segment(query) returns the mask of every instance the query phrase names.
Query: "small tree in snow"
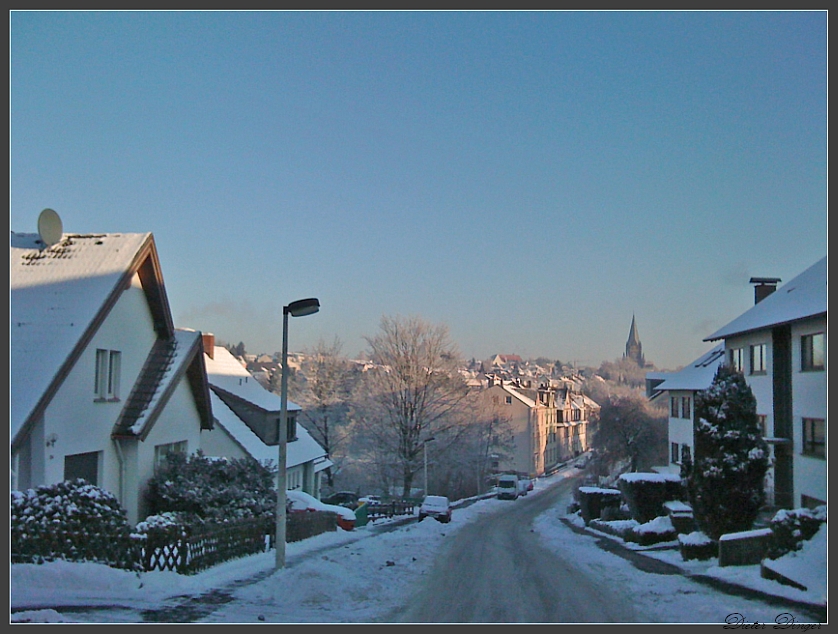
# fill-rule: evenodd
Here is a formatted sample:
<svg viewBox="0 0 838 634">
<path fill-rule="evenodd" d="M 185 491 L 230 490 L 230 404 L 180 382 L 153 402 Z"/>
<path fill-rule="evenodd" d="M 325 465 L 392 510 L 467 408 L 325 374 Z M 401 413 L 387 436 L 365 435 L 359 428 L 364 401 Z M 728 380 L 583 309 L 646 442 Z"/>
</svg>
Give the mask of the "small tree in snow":
<svg viewBox="0 0 838 634">
<path fill-rule="evenodd" d="M 695 434 L 695 460 L 685 477 L 696 520 L 702 531 L 713 539 L 717 539 L 723 534 L 751 529 L 764 500 L 764 477 L 769 466 L 768 448 L 762 436 L 756 412 L 756 399 L 742 374 L 724 364 L 717 370 L 710 388 L 696 394 L 695 410 L 698 422 Z"/>
</svg>

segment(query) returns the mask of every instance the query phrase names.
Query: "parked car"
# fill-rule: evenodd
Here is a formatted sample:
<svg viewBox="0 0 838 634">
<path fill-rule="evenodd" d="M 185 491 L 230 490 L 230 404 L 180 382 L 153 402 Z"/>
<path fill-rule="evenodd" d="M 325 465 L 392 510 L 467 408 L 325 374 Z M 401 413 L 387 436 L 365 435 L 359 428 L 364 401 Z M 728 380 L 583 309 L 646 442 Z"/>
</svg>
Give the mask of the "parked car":
<svg viewBox="0 0 838 634">
<path fill-rule="evenodd" d="M 431 495 L 427 495 L 424 499 L 420 507 L 418 518 L 420 522 L 426 517 L 433 517 L 439 521 L 445 523 L 450 522 L 452 516 L 449 499 L 445 496 Z"/>
<path fill-rule="evenodd" d="M 353 510 L 358 507 L 359 495 L 351 491 L 340 491 L 321 499 L 323 503 L 344 506 Z"/>
<path fill-rule="evenodd" d="M 356 518 L 354 511 L 343 506 L 328 504 L 304 492 L 296 490 L 288 490 L 286 494 L 289 505 L 289 512 L 296 512 L 325 511 L 337 514 L 337 523 L 340 528 L 347 531 L 354 530 Z"/>
<path fill-rule="evenodd" d="M 531 481 L 525 478 L 523 478 L 518 480 L 518 488 L 519 496 L 526 496 L 531 488 Z"/>
<path fill-rule="evenodd" d="M 380 505 L 383 501 L 381 497 L 377 495 L 366 495 L 368 496 L 363 496 L 358 499 L 358 502 L 367 504 L 369 506 Z"/>
<path fill-rule="evenodd" d="M 498 499 L 517 499 L 520 493 L 517 474 L 503 474 L 498 477 L 497 492 Z"/>
</svg>

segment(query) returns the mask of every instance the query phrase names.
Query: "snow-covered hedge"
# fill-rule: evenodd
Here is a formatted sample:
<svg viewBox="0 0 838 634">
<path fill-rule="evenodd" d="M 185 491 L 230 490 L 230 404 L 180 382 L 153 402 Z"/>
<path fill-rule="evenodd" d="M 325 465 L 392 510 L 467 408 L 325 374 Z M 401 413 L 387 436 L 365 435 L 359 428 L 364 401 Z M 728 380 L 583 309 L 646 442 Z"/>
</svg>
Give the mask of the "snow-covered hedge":
<svg viewBox="0 0 838 634">
<path fill-rule="evenodd" d="M 718 543 L 700 531 L 694 531 L 687 534 L 679 534 L 678 539 L 680 552 L 683 560 L 707 560 L 716 557 L 718 553 Z"/>
<path fill-rule="evenodd" d="M 600 517 L 603 509 L 610 506 L 619 508 L 622 498 L 619 490 L 613 489 L 607 489 L 590 486 L 581 486 L 577 491 L 581 515 L 586 524 L 592 520 Z"/>
<path fill-rule="evenodd" d="M 11 492 L 11 558 L 13 563 L 41 563 L 58 559 L 95 562 L 128 569 L 135 569 L 138 561 L 135 541 L 125 512 L 113 495 L 80 479 L 25 490 Z"/>
<path fill-rule="evenodd" d="M 664 514 L 663 503 L 673 500 L 679 500 L 685 497 L 680 476 L 672 474 L 648 473 L 626 473 L 621 475 L 618 481 L 619 488 L 630 510 L 632 517 L 642 524 L 650 521 Z"/>
<path fill-rule="evenodd" d="M 647 522 L 635 526 L 627 536 L 625 540 L 634 542 L 644 546 L 665 542 L 674 541 L 677 537 L 677 533 L 669 517 L 667 516 L 659 516 Z"/>
<path fill-rule="evenodd" d="M 770 525 L 773 535 L 772 542 L 767 556 L 771 559 L 776 559 L 790 552 L 800 550 L 804 542 L 811 539 L 818 531 L 823 523 L 827 522 L 827 508 L 825 504 L 814 509 L 801 508 L 790 510 L 779 510 L 772 519 Z"/>
</svg>

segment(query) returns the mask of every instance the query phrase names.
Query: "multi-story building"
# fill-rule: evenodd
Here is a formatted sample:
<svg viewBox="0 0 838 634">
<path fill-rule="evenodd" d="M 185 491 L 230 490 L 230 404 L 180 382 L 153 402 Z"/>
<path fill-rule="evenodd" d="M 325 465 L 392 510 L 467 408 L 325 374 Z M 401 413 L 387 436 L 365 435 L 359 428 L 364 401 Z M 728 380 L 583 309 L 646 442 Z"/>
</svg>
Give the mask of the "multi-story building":
<svg viewBox="0 0 838 634">
<path fill-rule="evenodd" d="M 555 385 L 546 383 L 533 387 L 531 381 L 504 380 L 491 375 L 487 377 L 487 386 L 481 392 L 483 403 L 492 416 L 509 424 L 512 435 L 512 448 L 493 467 L 498 472 L 515 472 L 530 478 L 541 476 L 557 465 L 588 450 L 589 446 L 589 422 L 599 409 L 598 405 L 568 382 L 559 382 Z"/>
<path fill-rule="evenodd" d="M 777 278 L 752 278 L 755 288 L 755 305 L 704 340 L 709 341 L 724 341 L 726 363 L 742 371 L 756 398 L 758 412 L 764 427 L 764 434 L 772 450 L 771 488 L 775 505 L 781 507 L 812 507 L 826 503 L 827 365 L 827 258 L 823 258 L 780 288 L 776 288 Z"/>
</svg>

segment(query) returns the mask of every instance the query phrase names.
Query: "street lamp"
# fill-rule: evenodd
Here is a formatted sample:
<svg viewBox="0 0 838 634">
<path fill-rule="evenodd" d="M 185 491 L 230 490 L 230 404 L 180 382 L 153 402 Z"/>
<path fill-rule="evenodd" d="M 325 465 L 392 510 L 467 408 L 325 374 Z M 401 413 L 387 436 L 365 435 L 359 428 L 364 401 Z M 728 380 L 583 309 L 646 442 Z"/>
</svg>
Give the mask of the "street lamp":
<svg viewBox="0 0 838 634">
<path fill-rule="evenodd" d="M 278 463 L 276 521 L 276 535 L 275 539 L 276 551 L 276 569 L 284 568 L 285 564 L 286 536 L 286 467 L 287 445 L 287 392 L 288 316 L 298 317 L 310 315 L 318 312 L 320 307 L 319 300 L 314 297 L 293 302 L 283 307 L 283 329 L 281 371 L 281 409 L 278 433 Z"/>
<path fill-rule="evenodd" d="M 424 488 L 423 486 L 424 495 L 427 496 L 428 492 L 428 473 L 427 450 L 427 443 L 435 440 L 435 437 L 431 437 L 423 440 L 424 466 Z"/>
</svg>

